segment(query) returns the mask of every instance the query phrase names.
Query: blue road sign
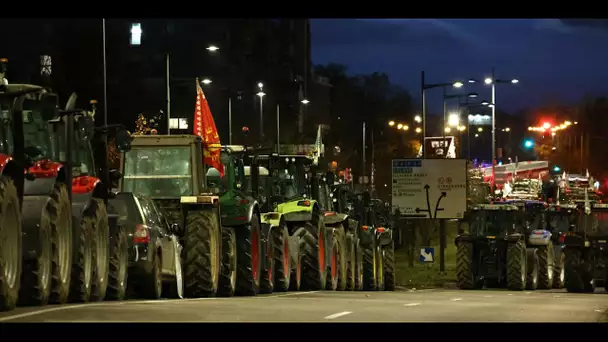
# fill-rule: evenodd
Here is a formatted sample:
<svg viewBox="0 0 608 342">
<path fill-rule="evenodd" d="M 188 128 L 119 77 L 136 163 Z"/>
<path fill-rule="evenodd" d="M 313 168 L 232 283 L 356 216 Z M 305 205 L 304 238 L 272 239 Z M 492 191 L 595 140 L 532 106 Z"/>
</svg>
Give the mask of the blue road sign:
<svg viewBox="0 0 608 342">
<path fill-rule="evenodd" d="M 421 263 L 433 263 L 434 261 L 434 248 L 432 247 L 421 247 L 419 251 L 419 259 Z"/>
</svg>

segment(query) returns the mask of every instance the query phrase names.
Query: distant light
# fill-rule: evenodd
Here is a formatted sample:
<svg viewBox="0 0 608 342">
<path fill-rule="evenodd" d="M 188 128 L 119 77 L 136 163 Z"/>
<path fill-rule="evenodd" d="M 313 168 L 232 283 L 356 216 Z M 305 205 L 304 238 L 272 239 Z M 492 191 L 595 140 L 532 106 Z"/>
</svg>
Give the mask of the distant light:
<svg viewBox="0 0 608 342">
<path fill-rule="evenodd" d="M 573 123 L 576 125 L 579 123 L 576 121 Z"/>
<path fill-rule="evenodd" d="M 554 172 L 560 172 L 561 170 L 561 168 L 559 166 L 555 165 L 553 169 Z"/>
<path fill-rule="evenodd" d="M 565 125 L 568 126 L 572 124 L 573 123 L 569 121 L 565 121 Z"/>
<path fill-rule="evenodd" d="M 260 93 L 259 91 L 256 95 L 260 97 L 260 98 L 266 95 L 266 93 L 260 91 Z"/>
<path fill-rule="evenodd" d="M 490 77 L 486 78 L 485 78 L 484 82 L 489 85 L 490 83 L 491 85 L 493 81 L 492 78 L 488 78 Z"/>
<path fill-rule="evenodd" d="M 460 119 L 458 114 L 456 113 L 452 113 L 448 115 L 448 126 L 455 127 L 459 126 L 459 121 Z"/>
<path fill-rule="evenodd" d="M 135 45 L 137 46 L 141 45 L 141 38 L 143 31 L 140 23 L 133 23 L 131 26 L 131 37 L 130 41 L 131 45 Z"/>
<path fill-rule="evenodd" d="M 543 123 L 542 127 L 545 129 L 547 129 L 551 128 L 551 124 L 547 122 Z"/>
<path fill-rule="evenodd" d="M 388 125 L 389 123 L 389 126 L 394 126 L 395 125 L 395 121 L 391 121 L 393 120 L 389 121 Z"/>
<path fill-rule="evenodd" d="M 516 84 L 520 82 L 519 81 L 518 79 L 512 79 L 511 82 L 512 84 Z"/>
<path fill-rule="evenodd" d="M 478 130 L 478 132 L 483 132 L 483 128 L 481 127 L 479 127 Z"/>
<path fill-rule="evenodd" d="M 488 106 L 489 104 L 489 102 L 487 101 L 483 101 L 480 103 L 484 106 Z"/>
<path fill-rule="evenodd" d="M 478 96 L 478 94 L 476 93 L 470 93 L 466 95 L 470 98 L 477 98 Z"/>
<path fill-rule="evenodd" d="M 397 129 L 402 129 L 403 125 L 404 124 L 399 123 L 397 126 Z"/>
<path fill-rule="evenodd" d="M 416 115 L 414 118 L 414 121 L 418 123 L 421 123 L 422 121 L 422 119 L 420 115 Z"/>
<path fill-rule="evenodd" d="M 556 134 L 556 132 L 552 132 L 551 135 L 553 138 Z"/>
<path fill-rule="evenodd" d="M 447 127 L 443 130 L 447 133 L 450 133 L 451 132 L 451 128 L 449 127 Z"/>
<path fill-rule="evenodd" d="M 472 79 L 469 79 L 468 82 L 469 83 L 474 84 L 472 83 L 476 83 L 476 80 Z"/>
<path fill-rule="evenodd" d="M 212 45 L 211 45 L 205 49 L 207 49 L 207 50 L 211 52 L 215 52 L 215 51 L 219 50 L 219 47 Z"/>
<path fill-rule="evenodd" d="M 533 147 L 534 143 L 532 140 L 527 140 L 524 142 L 524 146 L 527 148 L 529 148 Z"/>
<path fill-rule="evenodd" d="M 419 127 L 418 126 L 415 130 L 416 133 L 421 133 L 422 131 L 423 130 Z"/>
<path fill-rule="evenodd" d="M 310 101 L 306 99 L 302 99 L 304 100 L 301 100 L 301 103 L 306 105 L 307 104 L 311 103 L 310 102 Z"/>
<path fill-rule="evenodd" d="M 475 136 L 476 138 L 479 137 L 479 134 L 475 133 Z"/>
<path fill-rule="evenodd" d="M 458 130 L 461 131 L 463 131 L 467 128 L 464 126 L 458 126 Z"/>
<path fill-rule="evenodd" d="M 504 130 L 507 132 L 510 132 L 510 128 L 508 127 L 507 126 Z"/>
<path fill-rule="evenodd" d="M 499 161 L 498 164 L 499 166 L 503 165 L 502 161 Z"/>
<path fill-rule="evenodd" d="M 206 85 L 207 85 L 213 82 L 209 79 L 207 78 L 206 78 L 201 81 L 201 82 Z"/>
<path fill-rule="evenodd" d="M 459 81 L 457 81 L 453 83 L 453 87 L 455 88 L 459 88 L 463 87 L 464 84 L 461 82 Z"/>
<path fill-rule="evenodd" d="M 262 82 L 260 82 L 256 85 L 261 89 L 262 89 L 264 85 Z"/>
<path fill-rule="evenodd" d="M 409 130 L 409 126 L 407 125 L 403 125 L 402 128 L 402 130 L 406 131 Z"/>
</svg>

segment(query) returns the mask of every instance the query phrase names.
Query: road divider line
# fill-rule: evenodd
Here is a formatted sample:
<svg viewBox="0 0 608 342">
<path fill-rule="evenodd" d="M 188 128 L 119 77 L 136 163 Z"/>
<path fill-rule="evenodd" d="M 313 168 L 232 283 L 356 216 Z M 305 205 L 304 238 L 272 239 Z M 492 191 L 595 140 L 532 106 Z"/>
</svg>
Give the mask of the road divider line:
<svg viewBox="0 0 608 342">
<path fill-rule="evenodd" d="M 323 318 L 326 319 L 334 319 L 347 315 L 351 314 L 353 312 L 345 311 L 343 312 L 341 312 L 329 315 Z"/>
<path fill-rule="evenodd" d="M 453 298 L 449 300 L 453 301 L 460 301 L 463 299 L 461 298 Z"/>
<path fill-rule="evenodd" d="M 97 303 L 93 304 L 84 304 L 64 306 L 49 308 L 18 314 L 8 316 L 0 318 L 0 322 L 8 321 L 32 316 L 39 315 L 47 313 L 67 310 L 72 309 L 83 308 L 95 306 L 103 306 L 105 303 Z"/>
<path fill-rule="evenodd" d="M 404 304 L 405 307 L 411 307 L 418 306 L 421 304 L 419 303 L 407 303 L 409 304 Z"/>
<path fill-rule="evenodd" d="M 484 295 L 484 298 L 491 298 L 494 296 L 490 295 Z"/>
</svg>

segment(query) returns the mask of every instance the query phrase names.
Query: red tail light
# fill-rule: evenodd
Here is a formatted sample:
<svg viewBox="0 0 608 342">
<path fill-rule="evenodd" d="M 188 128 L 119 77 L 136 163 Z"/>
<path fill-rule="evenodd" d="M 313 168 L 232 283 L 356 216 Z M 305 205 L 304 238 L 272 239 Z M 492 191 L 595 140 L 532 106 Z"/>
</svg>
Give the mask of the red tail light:
<svg viewBox="0 0 608 342">
<path fill-rule="evenodd" d="M 565 233 L 562 233 L 559 238 L 559 242 L 560 244 L 564 244 L 565 242 L 565 235 L 566 237 Z"/>
<path fill-rule="evenodd" d="M 379 227 L 376 229 L 379 233 L 383 233 L 385 230 L 385 228 L 383 227 Z"/>
<path fill-rule="evenodd" d="M 298 201 L 297 204 L 299 206 L 307 206 L 307 207 L 311 205 L 311 202 L 309 200 L 305 200 L 303 201 Z"/>
<path fill-rule="evenodd" d="M 149 227 L 145 225 L 139 224 L 138 225 L 137 223 L 135 232 L 133 236 L 133 243 L 136 244 L 146 244 L 150 242 L 150 236 Z"/>
<path fill-rule="evenodd" d="M 367 231 L 369 228 L 370 227 L 365 225 L 361 227 L 363 231 Z"/>
<path fill-rule="evenodd" d="M 324 216 L 333 216 L 337 214 L 334 212 L 326 212 L 325 211 Z"/>
</svg>

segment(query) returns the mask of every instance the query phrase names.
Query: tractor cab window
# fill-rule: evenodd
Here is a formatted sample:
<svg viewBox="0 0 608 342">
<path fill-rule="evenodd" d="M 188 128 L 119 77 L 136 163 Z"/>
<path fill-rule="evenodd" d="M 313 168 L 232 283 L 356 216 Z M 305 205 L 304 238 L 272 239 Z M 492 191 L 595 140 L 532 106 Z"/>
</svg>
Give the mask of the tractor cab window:
<svg viewBox="0 0 608 342">
<path fill-rule="evenodd" d="M 33 160 L 37 160 L 48 159 L 55 160 L 58 158 L 52 144 L 51 137 L 48 128 L 48 123 L 43 117 L 44 106 L 49 106 L 40 100 L 25 99 L 23 107 L 24 109 L 23 113 L 24 143 L 25 150 L 27 157 Z"/>
<path fill-rule="evenodd" d="M 471 224 L 471 232 L 477 235 L 490 235 L 494 236 L 501 235 L 507 231 L 509 227 L 516 223 L 516 221 L 511 213 L 503 210 L 491 210 L 486 211 L 480 211 L 475 214 L 473 221 Z"/>
<path fill-rule="evenodd" d="M 570 225 L 576 225 L 578 220 L 577 213 L 578 215 L 578 211 L 574 210 L 568 210 L 562 209 L 559 211 L 550 211 L 548 214 L 548 223 L 549 227 L 552 231 L 561 233 L 570 231 L 569 230 Z"/>
<path fill-rule="evenodd" d="M 190 162 L 190 146 L 155 146 L 153 147 L 135 147 L 124 154 L 125 166 L 124 164 L 125 173 L 123 177 L 123 191 L 148 196 L 152 198 L 165 197 L 177 197 L 192 194 L 192 168 Z"/>
<path fill-rule="evenodd" d="M 606 235 L 608 235 L 608 212 L 602 211 L 594 211 L 588 216 L 586 228 L 587 233 Z"/>
<path fill-rule="evenodd" d="M 11 126 L 10 127 L 11 103 L 3 98 L 0 102 L 0 153 L 9 154 L 13 154 L 13 140 Z"/>
</svg>

